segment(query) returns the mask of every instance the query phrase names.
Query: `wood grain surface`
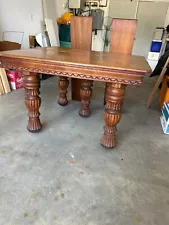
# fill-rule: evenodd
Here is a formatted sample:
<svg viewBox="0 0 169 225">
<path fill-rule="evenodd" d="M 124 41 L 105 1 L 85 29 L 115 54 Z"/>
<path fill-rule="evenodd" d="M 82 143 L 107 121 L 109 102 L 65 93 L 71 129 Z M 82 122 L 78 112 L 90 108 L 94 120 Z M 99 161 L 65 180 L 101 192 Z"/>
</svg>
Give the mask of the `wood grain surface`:
<svg viewBox="0 0 169 225">
<path fill-rule="evenodd" d="M 71 18 L 71 46 L 73 49 L 86 50 L 91 51 L 92 39 L 92 17 L 81 17 L 75 16 Z M 72 100 L 80 101 L 81 99 L 80 94 L 80 90 L 82 83 L 83 82 L 79 79 L 72 78 L 71 81 Z"/>
<path fill-rule="evenodd" d="M 87 69 L 94 69 L 97 71 L 101 71 L 99 70 L 112 72 L 114 71 L 118 72 L 119 71 L 123 73 L 129 72 L 130 73 L 139 73 L 144 74 L 147 72 L 151 73 L 150 67 L 144 57 L 140 56 L 133 56 L 124 54 L 116 53 L 99 52 L 91 51 L 92 52 L 82 50 L 68 49 L 56 47 L 49 47 L 47 48 L 28 49 L 22 50 L 17 50 L 0 52 L 0 61 L 5 65 L 9 61 L 15 65 L 16 67 L 26 63 L 33 69 L 33 64 L 39 63 L 37 65 L 43 64 L 47 64 L 49 68 L 53 66 L 62 66 L 66 65 L 68 67 Z M 109 78 L 113 76 L 113 74 L 109 74 Z M 91 77 L 95 75 L 91 74 Z M 104 77 L 104 74 L 100 75 Z M 66 72 L 66 67 L 65 70 Z"/>
<path fill-rule="evenodd" d="M 118 19 L 113 19 L 112 25 L 112 29 L 110 47 L 110 51 L 113 52 L 127 54 L 132 54 L 133 47 L 136 33 L 137 21 L 137 20 Z"/>
<path fill-rule="evenodd" d="M 113 19 L 112 26 L 112 30 L 110 44 L 110 52 L 115 53 L 117 52 L 118 53 L 131 55 L 134 43 L 136 32 L 136 30 L 137 20 L 116 19 Z M 106 103 L 106 95 L 107 83 L 105 87 L 104 106 Z"/>
</svg>

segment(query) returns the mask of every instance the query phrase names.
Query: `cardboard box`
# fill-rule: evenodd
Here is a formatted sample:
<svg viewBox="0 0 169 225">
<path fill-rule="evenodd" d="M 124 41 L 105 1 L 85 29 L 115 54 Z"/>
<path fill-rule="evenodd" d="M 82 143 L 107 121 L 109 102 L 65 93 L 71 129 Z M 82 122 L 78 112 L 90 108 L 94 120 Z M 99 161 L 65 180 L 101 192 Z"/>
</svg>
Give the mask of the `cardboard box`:
<svg viewBox="0 0 169 225">
<path fill-rule="evenodd" d="M 4 90 L 5 93 L 10 93 L 11 91 L 11 90 L 8 80 L 5 69 L 4 68 L 0 68 L 0 76 Z"/>
<path fill-rule="evenodd" d="M 11 92 L 11 90 L 10 86 L 11 85 L 12 89 L 15 90 L 20 88 L 23 87 L 23 81 L 21 81 L 21 76 L 18 75 L 20 74 L 15 74 L 16 72 L 12 73 L 14 74 L 12 75 L 11 71 L 10 73 L 8 72 L 10 74 L 9 77 L 10 77 L 9 80 L 11 79 L 11 82 L 9 86 L 9 83 L 7 77 L 7 75 L 4 69 L 2 68 L 0 68 L 0 82 L 1 80 L 0 87 L 0 93 L 2 93 L 2 87 L 3 89 L 3 93 L 7 93 Z M 21 49 L 21 44 L 14 42 L 4 41 L 0 41 L 0 51 L 16 50 Z"/>
<path fill-rule="evenodd" d="M 0 95 L 3 95 L 5 93 L 4 90 L 3 85 L 1 80 L 1 76 L 0 78 Z"/>
<path fill-rule="evenodd" d="M 162 108 L 162 116 L 160 117 L 163 130 L 163 131 L 165 134 L 169 134 L 169 103 L 167 103 L 165 102 Z"/>
<path fill-rule="evenodd" d="M 10 85 L 12 89 L 12 90 L 16 90 L 22 88 L 23 88 L 23 78 L 21 73 L 17 71 L 7 70 L 6 72 Z"/>
<path fill-rule="evenodd" d="M 148 56 L 148 60 L 153 60 L 158 61 L 160 56 L 160 53 L 154 52 L 149 52 Z"/>
<path fill-rule="evenodd" d="M 16 50 L 17 50 L 21 48 L 21 44 L 14 42 L 4 41 L 0 41 L 0 51 Z"/>
</svg>

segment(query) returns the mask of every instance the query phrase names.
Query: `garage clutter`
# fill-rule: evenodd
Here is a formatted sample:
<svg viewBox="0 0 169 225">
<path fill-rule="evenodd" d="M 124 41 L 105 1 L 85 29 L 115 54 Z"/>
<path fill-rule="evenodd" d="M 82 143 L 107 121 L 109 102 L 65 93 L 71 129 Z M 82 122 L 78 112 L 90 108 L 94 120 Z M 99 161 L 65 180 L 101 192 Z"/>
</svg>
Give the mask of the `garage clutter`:
<svg viewBox="0 0 169 225">
<path fill-rule="evenodd" d="M 23 87 L 23 83 L 22 74 L 20 72 L 11 70 L 5 70 L 4 68 L 0 68 L 0 95 L 6 94 L 11 92 L 11 90 L 15 90 L 19 89 Z M 14 42 L 4 41 L 0 41 L 0 51 L 16 50 L 21 48 L 21 44 Z"/>
</svg>

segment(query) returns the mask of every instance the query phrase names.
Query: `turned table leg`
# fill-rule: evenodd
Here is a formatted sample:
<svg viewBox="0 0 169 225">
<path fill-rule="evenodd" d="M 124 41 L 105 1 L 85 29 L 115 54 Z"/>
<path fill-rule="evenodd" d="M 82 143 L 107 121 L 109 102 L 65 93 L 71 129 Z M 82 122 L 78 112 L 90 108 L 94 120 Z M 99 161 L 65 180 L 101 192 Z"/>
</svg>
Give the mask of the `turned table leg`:
<svg viewBox="0 0 169 225">
<path fill-rule="evenodd" d="M 28 110 L 28 115 L 29 119 L 27 129 L 31 132 L 37 132 L 41 130 L 42 129 L 42 125 L 40 121 L 40 115 L 39 110 L 41 103 L 41 98 L 39 97 L 40 91 L 39 93 L 40 85 L 40 80 L 38 74 L 26 72 L 24 72 L 24 86 L 26 94 L 25 100 L 25 104 Z"/>
<path fill-rule="evenodd" d="M 83 117 L 89 117 L 90 115 L 90 108 L 89 108 L 91 96 L 92 96 L 92 91 L 93 81 L 87 80 L 83 80 L 81 86 L 80 92 L 81 100 L 81 107 L 79 113 L 80 116 Z"/>
<path fill-rule="evenodd" d="M 104 117 L 105 123 L 104 131 L 104 135 L 101 141 L 101 143 L 104 147 L 108 148 L 112 148 L 116 146 L 116 133 L 117 129 L 116 127 L 119 122 L 121 118 L 121 107 L 124 99 L 125 93 L 125 85 L 121 84 L 117 84 L 109 83 L 106 86 L 106 101 Z"/>
<path fill-rule="evenodd" d="M 58 104 L 62 106 L 66 106 L 68 104 L 67 95 L 67 89 L 69 85 L 69 81 L 68 78 L 64 77 L 60 77 L 58 85 L 60 89 L 60 96 L 59 94 Z"/>
</svg>

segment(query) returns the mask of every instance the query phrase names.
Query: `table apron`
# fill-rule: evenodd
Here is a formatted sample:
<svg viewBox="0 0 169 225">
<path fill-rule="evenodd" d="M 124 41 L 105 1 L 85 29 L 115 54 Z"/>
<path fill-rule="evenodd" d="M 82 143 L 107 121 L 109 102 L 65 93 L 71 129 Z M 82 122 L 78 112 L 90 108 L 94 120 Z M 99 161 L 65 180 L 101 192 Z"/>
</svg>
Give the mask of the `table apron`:
<svg viewBox="0 0 169 225">
<path fill-rule="evenodd" d="M 1 66 L 7 69 L 13 69 L 15 70 L 31 72 L 41 74 L 45 74 L 75 78 L 89 80 L 105 82 L 109 83 L 118 83 L 135 86 L 139 86 L 143 84 L 144 73 L 142 72 L 134 71 L 130 71 L 119 69 L 117 69 L 113 71 L 108 68 L 101 68 L 91 67 L 80 65 L 79 67 L 66 65 L 55 65 L 48 63 L 49 64 L 30 62 L 32 63 L 24 62 L 18 62 L 10 60 L 1 60 Z"/>
</svg>

